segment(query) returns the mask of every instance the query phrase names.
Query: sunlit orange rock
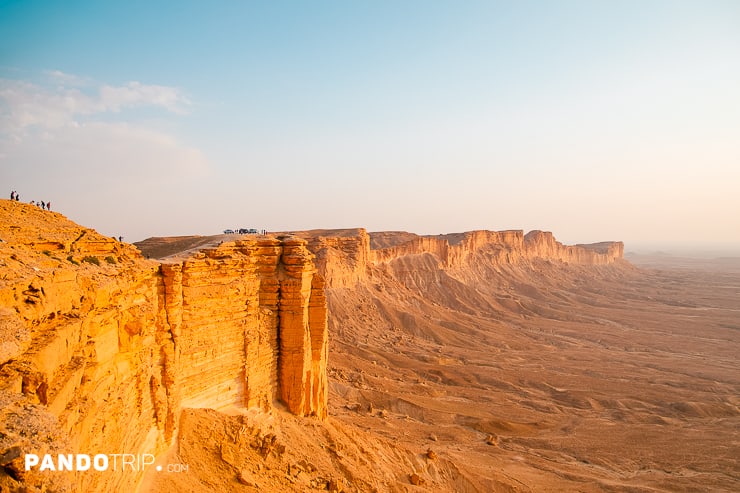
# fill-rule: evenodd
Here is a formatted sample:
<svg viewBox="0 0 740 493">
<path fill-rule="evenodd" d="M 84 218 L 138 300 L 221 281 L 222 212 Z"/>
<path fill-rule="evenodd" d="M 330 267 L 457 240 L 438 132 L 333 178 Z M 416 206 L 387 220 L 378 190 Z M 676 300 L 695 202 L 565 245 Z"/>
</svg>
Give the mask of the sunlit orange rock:
<svg viewBox="0 0 740 493">
<path fill-rule="evenodd" d="M 143 257 L 138 249 L 75 224 L 60 214 L 2 199 L 0 208 L 0 398 L 6 408 L 38 406 L 57 420 L 59 426 L 47 431 L 55 442 L 69 444 L 61 453 L 108 454 L 157 454 L 169 447 L 176 433 L 181 409 L 191 407 L 222 409 L 258 407 L 267 410 L 279 399 L 295 414 L 326 417 L 327 400 L 326 370 L 327 346 L 326 302 L 322 282 L 305 241 L 297 238 L 265 238 L 226 242 L 160 263 Z M 104 473 L 63 476 L 70 491 L 120 491 L 134 487 L 141 474 Z M 13 458 L 15 450 L 36 453 L 18 430 L 0 427 L 5 438 L 0 455 Z M 6 469 L 23 476 L 23 454 L 5 464 Z M 28 487 L 34 486 L 33 476 L 23 478 Z"/>
</svg>

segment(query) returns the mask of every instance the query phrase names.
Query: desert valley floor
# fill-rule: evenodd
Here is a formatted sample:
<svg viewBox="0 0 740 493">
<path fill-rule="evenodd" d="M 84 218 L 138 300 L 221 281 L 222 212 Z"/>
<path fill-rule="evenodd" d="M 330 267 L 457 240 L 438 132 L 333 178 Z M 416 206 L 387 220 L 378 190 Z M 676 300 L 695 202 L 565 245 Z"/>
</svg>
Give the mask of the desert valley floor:
<svg viewBox="0 0 740 493">
<path fill-rule="evenodd" d="M 700 261 L 633 255 L 613 266 L 579 266 L 548 262 L 472 270 L 453 276 L 438 268 L 428 254 L 400 258 L 382 268 L 374 268 L 366 281 L 356 287 L 327 289 L 330 339 L 329 366 L 329 419 L 323 424 L 277 412 L 270 416 L 187 411 L 180 434 L 180 446 L 169 454 L 190 466 L 189 474 L 147 475 L 141 491 L 307 491 L 315 488 L 350 491 L 577 491 L 581 492 L 740 491 L 740 260 L 730 259 Z M 279 444 L 279 453 L 272 453 L 265 436 Z M 250 446 L 237 447 L 244 433 Z M 374 237 L 374 243 L 389 241 L 387 237 Z"/>
</svg>

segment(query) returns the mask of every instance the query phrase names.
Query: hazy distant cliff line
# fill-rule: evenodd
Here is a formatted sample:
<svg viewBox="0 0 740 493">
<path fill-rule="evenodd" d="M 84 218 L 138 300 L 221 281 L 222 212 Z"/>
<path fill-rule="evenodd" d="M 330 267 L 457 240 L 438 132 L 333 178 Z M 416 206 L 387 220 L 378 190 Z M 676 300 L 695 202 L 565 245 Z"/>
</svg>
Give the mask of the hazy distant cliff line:
<svg viewBox="0 0 740 493">
<path fill-rule="evenodd" d="M 291 232 L 308 240 L 308 248 L 316 254 L 318 267 L 326 279 L 328 287 L 350 286 L 366 277 L 367 266 L 383 264 L 402 257 L 429 254 L 438 262 L 439 268 L 464 275 L 464 271 L 482 263 L 488 266 L 509 264 L 513 265 L 539 260 L 543 260 L 582 265 L 605 265 L 623 261 L 624 245 L 619 241 L 570 246 L 557 242 L 551 232 L 531 231 L 525 235 L 520 229 L 500 232 L 483 230 L 435 236 L 421 236 L 405 232 L 379 232 L 369 233 L 363 228 L 342 230 L 314 230 Z"/>
</svg>

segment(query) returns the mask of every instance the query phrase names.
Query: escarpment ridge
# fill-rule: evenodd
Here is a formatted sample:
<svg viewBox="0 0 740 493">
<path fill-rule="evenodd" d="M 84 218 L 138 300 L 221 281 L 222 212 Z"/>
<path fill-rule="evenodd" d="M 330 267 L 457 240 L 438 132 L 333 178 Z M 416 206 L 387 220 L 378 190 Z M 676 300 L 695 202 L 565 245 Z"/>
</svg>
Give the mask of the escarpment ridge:
<svg viewBox="0 0 740 493">
<path fill-rule="evenodd" d="M 621 242 L 565 246 L 547 232 L 481 231 L 434 236 L 395 232 L 369 233 L 363 229 L 301 231 L 260 236 L 225 235 L 149 239 L 135 246 L 107 238 L 58 214 L 20 203 L 1 200 L 0 211 L 0 488 L 111 492 L 133 490 L 147 472 L 143 469 L 89 473 L 24 470 L 23 454 L 122 454 L 163 456 L 176 444 L 179 455 L 199 462 L 190 475 L 159 476 L 148 491 L 225 491 L 260 484 L 265 491 L 305 491 L 315 487 L 353 484 L 358 491 L 403 491 L 412 476 L 439 491 L 491 491 L 492 482 L 481 481 L 453 452 L 419 459 L 412 442 L 400 440 L 423 406 L 413 402 L 416 384 L 433 373 L 413 374 L 404 369 L 400 343 L 413 364 L 437 360 L 444 366 L 464 361 L 454 342 L 471 337 L 487 345 L 509 317 L 536 317 L 553 313 L 519 294 L 526 281 L 559 284 L 538 272 L 564 273 L 574 282 L 581 273 L 617 275 L 611 264 L 623 265 Z M 352 421 L 355 400 L 367 406 L 370 420 L 382 419 L 394 435 L 382 436 Z M 406 400 L 397 402 L 381 390 L 392 381 L 405 385 Z M 455 428 L 455 436 L 477 422 L 475 416 L 457 410 L 462 428 Z M 340 362 L 328 368 L 329 331 Z M 234 472 L 212 483 L 213 470 Z M 503 478 L 501 485 L 517 485 L 516 479 Z M 409 336 L 427 341 L 415 348 Z M 288 431 L 280 432 L 277 422 L 282 421 Z M 329 405 L 329 392 L 339 404 Z"/>
<path fill-rule="evenodd" d="M 459 268 L 477 260 L 475 254 L 485 252 L 489 255 L 487 261 L 495 263 L 516 263 L 537 258 L 586 265 L 606 265 L 623 258 L 623 242 L 606 242 L 584 245 L 567 246 L 555 240 L 553 233 L 534 230 L 525 235 L 521 230 L 496 231 L 478 230 L 469 232 L 434 236 L 404 237 L 403 241 L 395 242 L 389 239 L 389 233 L 372 233 L 371 237 L 380 236 L 388 246 L 374 250 L 373 258 L 377 262 L 388 261 L 401 256 L 428 253 L 436 254 L 445 268 Z"/>
<path fill-rule="evenodd" d="M 243 409 L 252 408 L 269 409 L 278 401 L 297 415 L 327 416 L 327 319 L 323 283 L 304 240 L 292 237 L 263 237 L 221 242 L 162 263 L 145 259 L 137 249 L 73 223 L 60 214 L 41 210 L 34 206 L 4 200 L 0 202 L 0 455 L 0 485 L 13 491 L 20 487 L 55 488 L 59 491 L 122 491 L 133 488 L 144 473 L 142 469 L 92 474 L 25 471 L 24 453 L 101 454 L 158 454 L 169 447 L 178 430 L 180 413 L 184 408 Z"/>
<path fill-rule="evenodd" d="M 373 483 L 381 491 L 413 491 L 411 483 L 429 491 L 471 492 L 530 491 L 737 491 L 740 426 L 738 351 L 740 345 L 737 294 L 740 284 L 737 273 L 656 271 L 640 270 L 622 259 L 623 244 L 615 242 L 570 246 L 560 245 L 551 234 L 537 231 L 474 232 L 425 237 L 403 232 L 368 233 L 363 230 L 299 232 L 317 256 L 317 265 L 326 272 L 331 340 L 330 403 L 333 419 L 395 440 L 394 449 L 412 451 L 395 466 L 382 456 L 374 458 L 377 471 L 393 471 L 396 482 Z"/>
<path fill-rule="evenodd" d="M 328 287 L 348 287 L 368 277 L 368 267 L 389 264 L 416 256 L 429 255 L 438 268 L 447 271 L 454 276 L 464 276 L 464 270 L 489 269 L 505 265 L 517 265 L 540 261 L 546 261 L 580 265 L 608 265 L 623 261 L 624 247 L 622 242 L 616 241 L 568 246 L 557 241 L 551 232 L 533 231 L 526 234 L 521 230 L 495 231 L 482 230 L 434 236 L 421 236 L 405 232 L 369 232 L 362 228 L 338 230 L 318 230 L 296 231 L 290 233 L 308 240 L 308 249 L 316 254 L 318 267 L 326 279 Z"/>
</svg>

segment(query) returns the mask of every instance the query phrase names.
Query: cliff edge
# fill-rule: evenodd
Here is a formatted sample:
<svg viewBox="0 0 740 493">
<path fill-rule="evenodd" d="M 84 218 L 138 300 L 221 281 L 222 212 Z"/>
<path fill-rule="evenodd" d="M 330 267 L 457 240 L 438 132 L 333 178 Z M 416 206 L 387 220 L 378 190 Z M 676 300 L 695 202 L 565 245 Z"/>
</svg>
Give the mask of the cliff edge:
<svg viewBox="0 0 740 493">
<path fill-rule="evenodd" d="M 144 468 L 133 467 L 125 473 L 108 471 L 94 474 L 24 470 L 24 454 L 114 454 L 157 455 L 169 447 L 177 433 L 181 411 L 186 408 L 240 409 L 253 408 L 268 409 L 279 402 L 296 415 L 326 417 L 327 316 L 322 277 L 318 274 L 305 240 L 289 237 L 226 241 L 162 263 L 145 259 L 138 249 L 75 224 L 62 215 L 4 199 L 0 203 L 0 417 L 0 485 L 14 491 L 20 485 L 64 491 L 120 491 L 133 488 L 140 479 Z"/>
<path fill-rule="evenodd" d="M 71 222 L 59 213 L 0 199 L 0 491 L 118 491 L 135 489 L 146 472 L 144 457 L 162 456 L 177 442 L 180 457 L 190 457 L 203 469 L 189 476 L 159 475 L 151 491 L 186 490 L 221 467 L 239 469 L 210 486 L 212 491 L 265 481 L 276 491 L 297 491 L 334 484 L 325 474 L 341 476 L 364 490 L 402 487 L 408 471 L 420 467 L 411 444 L 401 445 L 336 421 L 308 427 L 264 411 L 282 407 L 298 417 L 327 418 L 329 385 L 327 376 L 328 330 L 335 332 L 341 360 L 334 369 L 333 394 L 342 403 L 350 383 L 366 391 L 362 375 L 346 377 L 373 337 L 381 347 L 397 347 L 400 331 L 425 338 L 435 337 L 434 321 L 455 313 L 478 318 L 493 326 L 501 315 L 540 316 L 544 308 L 516 295 L 523 278 L 537 279 L 539 270 L 569 271 L 569 277 L 622 261 L 623 245 L 618 242 L 565 246 L 547 232 L 481 231 L 434 236 L 395 232 L 369 233 L 365 229 L 317 230 L 257 236 L 227 235 L 146 240 L 136 248 Z M 137 462 L 123 469 L 89 472 L 25 469 L 24 456 L 28 454 L 76 454 L 135 457 Z M 426 480 L 445 491 L 456 491 L 464 479 L 458 462 L 440 461 L 439 475 L 425 466 Z M 291 439 L 277 438 L 275 428 L 254 424 L 264 419 L 265 423 L 283 420 Z M 289 458 L 292 474 L 287 480 L 282 471 Z M 275 468 L 269 473 L 259 467 L 269 459 Z M 340 447 L 357 448 L 357 455 L 341 453 Z M 451 319 L 456 338 L 464 328 Z M 527 286 L 527 294 L 538 295 L 538 286 Z M 248 475 L 244 463 L 257 468 Z M 400 379 L 391 368 L 387 378 Z M 486 484 L 469 491 L 491 489 Z"/>
<path fill-rule="evenodd" d="M 507 265 L 523 265 L 541 261 L 587 266 L 606 265 L 623 262 L 624 247 L 622 242 L 616 241 L 574 245 L 564 245 L 556 240 L 552 233 L 535 230 L 526 234 L 521 230 L 494 231 L 482 230 L 433 236 L 421 236 L 406 232 L 377 232 L 369 233 L 363 228 L 338 230 L 309 230 L 290 233 L 306 239 L 309 249 L 317 256 L 316 263 L 329 288 L 350 287 L 369 278 L 371 269 L 409 262 L 414 257 L 427 256 L 437 269 L 446 271 L 450 276 L 464 278 L 474 271 L 495 269 Z M 414 270 L 426 269 L 416 264 Z"/>
</svg>

